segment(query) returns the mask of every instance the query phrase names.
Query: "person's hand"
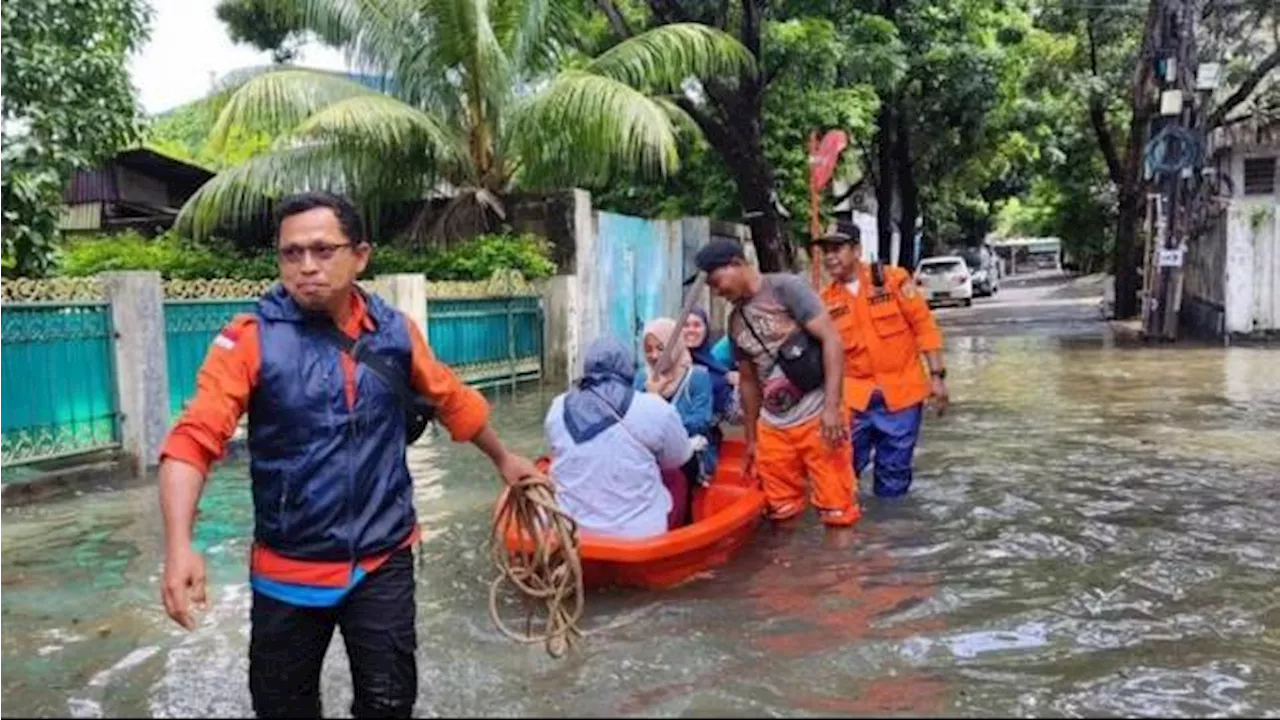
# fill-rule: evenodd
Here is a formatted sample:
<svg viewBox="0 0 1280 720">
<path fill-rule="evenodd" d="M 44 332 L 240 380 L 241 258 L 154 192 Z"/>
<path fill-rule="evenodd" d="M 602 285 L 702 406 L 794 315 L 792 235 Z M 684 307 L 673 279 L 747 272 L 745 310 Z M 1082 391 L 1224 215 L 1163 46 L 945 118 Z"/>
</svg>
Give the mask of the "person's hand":
<svg viewBox="0 0 1280 720">
<path fill-rule="evenodd" d="M 508 485 L 514 485 L 532 476 L 537 476 L 541 474 L 534 463 L 521 455 L 507 452 L 497 464 L 497 468 L 504 481 Z"/>
<path fill-rule="evenodd" d="M 696 452 L 700 452 L 704 450 L 708 447 L 708 441 L 706 437 L 702 435 L 695 435 L 690 438 L 691 445 L 695 453 Z"/>
<path fill-rule="evenodd" d="M 839 406 L 826 405 L 823 410 L 821 417 L 821 428 L 823 437 L 831 447 L 838 447 L 848 440 L 848 432 L 845 420 L 845 414 Z"/>
<path fill-rule="evenodd" d="M 727 381 L 731 386 L 736 387 L 739 385 L 740 375 L 737 370 L 727 372 L 725 376 Z"/>
<path fill-rule="evenodd" d="M 746 441 L 743 456 L 743 472 L 744 476 L 754 479 L 755 474 L 756 456 L 757 452 L 755 439 Z"/>
<path fill-rule="evenodd" d="M 939 417 L 943 416 L 949 404 L 949 394 L 948 389 L 944 380 L 935 376 L 931 378 L 931 391 L 930 396 Z"/>
<path fill-rule="evenodd" d="M 176 622 L 188 630 L 195 630 L 196 622 L 191 613 L 192 604 L 202 610 L 207 607 L 205 562 L 202 556 L 187 545 L 168 549 L 166 553 L 161 583 L 162 598 L 167 614 Z"/>
<path fill-rule="evenodd" d="M 658 394 L 660 390 L 667 383 L 669 375 L 655 373 L 651 376 L 647 377 L 645 383 L 646 391 L 652 394 Z"/>
</svg>

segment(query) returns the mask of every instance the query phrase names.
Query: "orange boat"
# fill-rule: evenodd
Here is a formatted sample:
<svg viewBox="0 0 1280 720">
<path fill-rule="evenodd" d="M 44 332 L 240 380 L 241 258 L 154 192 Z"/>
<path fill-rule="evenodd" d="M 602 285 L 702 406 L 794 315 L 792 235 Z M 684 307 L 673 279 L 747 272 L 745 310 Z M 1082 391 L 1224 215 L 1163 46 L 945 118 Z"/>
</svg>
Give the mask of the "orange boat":
<svg viewBox="0 0 1280 720">
<path fill-rule="evenodd" d="M 589 587 L 621 586 L 655 590 L 672 587 L 710 569 L 724 564 L 747 543 L 763 515 L 767 500 L 755 482 L 743 475 L 743 445 L 740 440 L 726 438 L 722 446 L 720 464 L 710 486 L 694 490 L 693 507 L 694 521 L 689 525 L 656 537 L 641 539 L 618 538 L 585 531 L 580 533 L 580 557 L 582 561 L 584 583 Z M 508 528 L 505 536 L 507 549 L 513 553 L 529 549 L 529 540 L 513 528 Z M 549 462 L 543 457 L 537 464 L 545 472 Z"/>
</svg>

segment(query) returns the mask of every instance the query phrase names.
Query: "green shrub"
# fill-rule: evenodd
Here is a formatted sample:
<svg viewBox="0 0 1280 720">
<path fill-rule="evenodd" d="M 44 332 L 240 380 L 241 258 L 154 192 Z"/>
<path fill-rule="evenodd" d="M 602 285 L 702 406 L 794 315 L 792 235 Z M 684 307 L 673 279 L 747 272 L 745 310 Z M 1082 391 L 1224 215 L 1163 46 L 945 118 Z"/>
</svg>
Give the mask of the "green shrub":
<svg viewBox="0 0 1280 720">
<path fill-rule="evenodd" d="M 452 280 L 473 281 L 489 279 L 496 269 L 518 269 L 526 279 L 540 279 L 555 274 L 556 266 L 550 259 L 550 243 L 534 234 L 517 235 L 487 235 L 479 236 L 454 249 L 444 252 L 426 253 L 393 247 L 382 247 L 375 249 L 368 272 L 373 275 L 401 272 L 422 272 L 431 280 Z"/>
<path fill-rule="evenodd" d="M 196 243 L 167 233 L 152 240 L 128 231 L 119 235 L 78 237 L 65 242 L 56 259 L 56 274 L 67 276 L 87 276 L 114 270 L 154 270 L 166 278 L 189 279 L 223 278 L 268 279 L 278 275 L 274 252 L 243 255 L 226 242 Z M 488 235 L 477 237 L 452 250 L 441 252 L 429 252 L 393 246 L 376 246 L 365 277 L 394 273 L 424 273 L 429 280 L 485 280 L 496 270 L 510 268 L 518 270 L 529 280 L 543 278 L 555 273 L 555 265 L 550 259 L 550 244 L 534 234 L 517 235 Z"/>
</svg>

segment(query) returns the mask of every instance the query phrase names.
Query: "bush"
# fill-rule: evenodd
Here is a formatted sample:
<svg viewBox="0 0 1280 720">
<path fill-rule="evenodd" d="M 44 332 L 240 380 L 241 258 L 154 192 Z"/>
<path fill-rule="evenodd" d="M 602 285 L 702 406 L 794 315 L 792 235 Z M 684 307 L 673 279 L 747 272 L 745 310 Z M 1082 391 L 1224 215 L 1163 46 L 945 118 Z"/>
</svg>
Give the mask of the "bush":
<svg viewBox="0 0 1280 720">
<path fill-rule="evenodd" d="M 87 276 L 113 270 L 151 270 L 160 272 L 164 278 L 191 279 L 225 278 L 268 279 L 278 276 L 274 252 L 243 255 L 226 242 L 196 243 L 168 233 L 151 240 L 131 231 L 118 235 L 82 237 L 66 242 L 57 256 L 56 274 L 67 276 Z M 365 277 L 394 273 L 424 273 L 429 280 L 486 280 L 495 270 L 511 268 L 518 270 L 528 279 L 545 278 L 556 272 L 550 257 L 549 243 L 533 234 L 480 236 L 451 251 L 429 252 L 392 246 L 375 248 Z"/>
</svg>

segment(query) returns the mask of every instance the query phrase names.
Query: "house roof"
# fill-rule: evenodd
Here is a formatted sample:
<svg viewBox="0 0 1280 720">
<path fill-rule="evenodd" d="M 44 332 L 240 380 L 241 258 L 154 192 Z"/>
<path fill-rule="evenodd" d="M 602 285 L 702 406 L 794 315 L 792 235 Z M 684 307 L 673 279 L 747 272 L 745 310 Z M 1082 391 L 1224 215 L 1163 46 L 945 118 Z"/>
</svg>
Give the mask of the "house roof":
<svg viewBox="0 0 1280 720">
<path fill-rule="evenodd" d="M 120 151 L 99 167 L 80 171 L 74 174 L 64 191 L 63 200 L 70 204 L 117 200 L 119 196 L 116 174 L 109 171 L 115 167 L 122 167 L 163 181 L 189 195 L 214 176 L 213 172 L 197 165 L 166 155 L 150 148 L 140 147 Z"/>
</svg>

